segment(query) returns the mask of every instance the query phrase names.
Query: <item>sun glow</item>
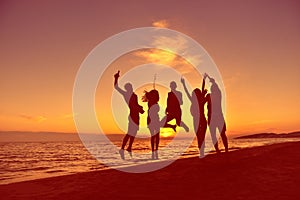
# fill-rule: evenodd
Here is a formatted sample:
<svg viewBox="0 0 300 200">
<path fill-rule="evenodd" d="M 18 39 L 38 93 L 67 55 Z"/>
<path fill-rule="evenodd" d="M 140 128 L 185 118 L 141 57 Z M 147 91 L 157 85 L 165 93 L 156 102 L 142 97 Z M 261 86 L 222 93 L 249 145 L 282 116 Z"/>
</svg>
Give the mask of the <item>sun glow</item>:
<svg viewBox="0 0 300 200">
<path fill-rule="evenodd" d="M 174 131 L 170 128 L 162 128 L 160 131 L 160 136 L 163 137 L 173 137 L 174 135 Z"/>
</svg>

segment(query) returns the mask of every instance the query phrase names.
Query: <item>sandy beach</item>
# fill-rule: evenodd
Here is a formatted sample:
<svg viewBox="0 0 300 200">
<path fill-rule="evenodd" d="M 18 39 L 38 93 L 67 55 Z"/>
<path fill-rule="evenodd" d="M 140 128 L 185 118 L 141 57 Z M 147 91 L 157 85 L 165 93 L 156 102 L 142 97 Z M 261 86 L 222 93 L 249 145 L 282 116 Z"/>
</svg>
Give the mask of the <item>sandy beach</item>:
<svg viewBox="0 0 300 200">
<path fill-rule="evenodd" d="M 1 199 L 277 199 L 298 199 L 300 196 L 299 188 L 300 180 L 300 161 L 299 156 L 300 142 L 291 142 L 244 149 L 218 155 L 209 155 L 202 159 L 196 158 L 192 158 L 180 159 L 163 169 L 153 172 L 141 174 L 133 174 L 121 172 L 113 169 L 103 171 L 80 173 L 76 174 L 9 184 L 0 186 Z"/>
</svg>

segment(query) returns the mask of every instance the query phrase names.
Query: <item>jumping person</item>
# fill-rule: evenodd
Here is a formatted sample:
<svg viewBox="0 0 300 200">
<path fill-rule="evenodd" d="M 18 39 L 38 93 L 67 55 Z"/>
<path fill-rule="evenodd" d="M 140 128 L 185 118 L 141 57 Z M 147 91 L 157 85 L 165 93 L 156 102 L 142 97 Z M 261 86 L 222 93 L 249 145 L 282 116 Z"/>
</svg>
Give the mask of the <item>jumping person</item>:
<svg viewBox="0 0 300 200">
<path fill-rule="evenodd" d="M 122 159 L 125 159 L 124 153 L 124 149 L 129 139 L 129 144 L 126 150 L 129 152 L 130 156 L 132 156 L 132 145 L 133 143 L 138 130 L 139 130 L 139 113 L 143 114 L 144 112 L 143 107 L 138 104 L 138 100 L 137 96 L 133 91 L 132 84 L 127 82 L 124 86 L 125 90 L 121 89 L 118 85 L 118 79 L 120 76 L 120 71 L 118 71 L 114 76 L 115 81 L 114 82 L 114 87 L 123 97 L 125 101 L 129 107 L 130 112 L 128 118 L 128 129 L 127 133 L 123 139 L 122 146 L 119 152 Z"/>
<path fill-rule="evenodd" d="M 173 119 L 177 120 L 176 121 L 176 125 L 184 128 L 187 133 L 189 130 L 188 126 L 182 121 L 181 120 L 182 111 L 180 106 L 183 104 L 182 97 L 182 93 L 176 90 L 177 86 L 176 82 L 174 81 L 173 80 L 170 84 L 170 88 L 171 90 L 168 94 L 167 100 L 166 117 L 166 122 L 164 127 L 170 127 L 170 124 L 167 123 Z M 174 131 L 176 131 L 176 128 L 174 128 Z"/>
</svg>

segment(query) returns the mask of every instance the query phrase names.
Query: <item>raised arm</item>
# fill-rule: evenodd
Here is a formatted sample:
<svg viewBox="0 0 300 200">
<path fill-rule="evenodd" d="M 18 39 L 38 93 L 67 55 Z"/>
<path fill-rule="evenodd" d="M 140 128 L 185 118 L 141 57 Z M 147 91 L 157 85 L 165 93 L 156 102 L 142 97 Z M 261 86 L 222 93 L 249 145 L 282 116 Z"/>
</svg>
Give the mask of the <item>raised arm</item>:
<svg viewBox="0 0 300 200">
<path fill-rule="evenodd" d="M 114 76 L 114 87 L 118 92 L 124 96 L 125 96 L 126 92 L 126 91 L 121 89 L 118 85 L 118 78 L 120 77 L 119 73 L 121 72 L 119 70 Z"/>
<path fill-rule="evenodd" d="M 210 77 L 206 74 L 208 73 L 204 73 L 202 84 L 201 90 L 202 94 L 202 95 L 204 98 L 207 93 L 207 90 L 205 88 L 205 79 L 208 77 L 208 78 Z"/>
<path fill-rule="evenodd" d="M 203 78 L 201 90 L 203 92 L 205 88 L 205 75 Z"/>
<path fill-rule="evenodd" d="M 186 86 L 185 81 L 182 77 L 181 80 L 182 85 L 183 83 L 184 90 L 186 94 L 190 101 L 192 101 L 192 98 Z"/>
<path fill-rule="evenodd" d="M 208 123 L 209 125 L 211 121 L 212 109 L 211 95 L 209 93 L 206 97 L 207 105 L 207 111 Z"/>
<path fill-rule="evenodd" d="M 181 92 L 178 92 L 178 97 L 177 97 L 180 105 L 183 105 L 182 94 Z"/>
</svg>

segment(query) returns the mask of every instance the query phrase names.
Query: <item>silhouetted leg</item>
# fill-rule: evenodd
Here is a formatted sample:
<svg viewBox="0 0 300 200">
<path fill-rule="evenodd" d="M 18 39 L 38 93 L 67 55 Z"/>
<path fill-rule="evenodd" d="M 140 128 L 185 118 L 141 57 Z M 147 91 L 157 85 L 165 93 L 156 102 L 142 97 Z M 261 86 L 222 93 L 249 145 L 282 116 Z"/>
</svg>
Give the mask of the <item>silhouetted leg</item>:
<svg viewBox="0 0 300 200">
<path fill-rule="evenodd" d="M 225 122 L 221 132 L 221 137 L 225 148 L 225 152 L 228 152 L 228 140 L 226 134 L 225 135 L 226 129 L 226 125 Z"/>
<path fill-rule="evenodd" d="M 205 147 L 204 138 L 199 132 L 199 136 L 197 136 L 198 144 L 199 153 L 199 157 L 204 157 L 204 151 Z"/>
<path fill-rule="evenodd" d="M 155 135 L 151 136 L 151 142 L 152 156 L 153 161 L 155 158 L 155 148 L 154 150 L 155 142 L 155 138 L 156 140 Z"/>
<path fill-rule="evenodd" d="M 172 125 L 167 123 L 175 118 L 171 115 L 169 114 L 168 114 L 161 120 L 162 121 L 160 122 L 165 124 L 161 127 L 166 128 L 171 128 L 175 131 L 173 132 L 176 132 L 176 125 Z"/>
<path fill-rule="evenodd" d="M 133 136 L 129 136 L 129 144 L 127 150 L 128 152 L 132 152 L 132 147 L 135 137 Z"/>
<path fill-rule="evenodd" d="M 124 149 L 126 145 L 128 140 L 130 137 L 127 133 L 123 139 L 122 145 L 120 151 L 119 149 L 119 153 L 122 159 L 125 159 L 124 154 Z"/>
<path fill-rule="evenodd" d="M 203 142 L 204 140 L 202 135 L 200 131 L 199 130 L 197 134 L 197 138 L 198 148 L 201 153 L 201 151 L 200 150 Z"/>
<path fill-rule="evenodd" d="M 160 133 L 159 132 L 155 135 L 156 139 L 156 152 L 158 150 L 160 139 Z"/>
<path fill-rule="evenodd" d="M 176 114 L 175 118 L 177 126 L 183 127 L 187 133 L 189 130 L 188 126 L 182 121 L 181 120 L 181 112 L 178 112 L 178 114 Z"/>
<path fill-rule="evenodd" d="M 210 126 L 210 130 L 212 141 L 214 145 L 215 149 L 217 153 L 220 153 L 220 151 L 218 147 L 218 141 L 216 135 L 216 127 L 214 126 Z"/>
<path fill-rule="evenodd" d="M 199 125 L 199 137 L 198 135 L 199 139 L 198 146 L 200 153 L 200 157 L 204 157 L 205 149 L 205 136 L 207 127 L 206 120 L 204 124 L 204 121 L 203 124 Z"/>
<path fill-rule="evenodd" d="M 200 155 L 198 156 L 201 158 L 203 158 L 205 155 L 205 139 L 203 139 L 206 137 L 204 137 L 202 138 L 201 139 L 202 143 L 201 148 L 199 148 Z"/>
<path fill-rule="evenodd" d="M 124 150 L 125 147 L 130 136 L 129 136 L 127 133 L 123 139 L 121 150 L 122 148 Z"/>
<path fill-rule="evenodd" d="M 199 118 L 198 117 L 194 117 L 193 120 L 193 122 L 194 132 L 197 133 L 200 125 L 199 124 Z"/>
<path fill-rule="evenodd" d="M 198 148 L 200 151 L 201 145 L 201 136 L 199 131 L 197 134 L 196 132 L 197 140 Z"/>
<path fill-rule="evenodd" d="M 154 148 L 155 140 L 155 136 L 151 136 L 151 148 L 152 152 L 156 150 Z"/>
<path fill-rule="evenodd" d="M 165 117 L 164 116 L 160 122 L 160 127 L 167 128 L 171 128 L 175 131 L 173 132 L 176 132 L 176 125 L 172 125 L 167 123 L 171 120 L 173 119 L 169 119 L 171 118 L 166 116 Z"/>
<path fill-rule="evenodd" d="M 164 123 L 163 127 L 170 127 L 168 123 L 170 121 L 175 118 L 169 114 L 167 114 L 161 121 L 161 122 L 165 122 Z"/>
<path fill-rule="evenodd" d="M 177 126 L 176 125 L 166 124 L 162 127 L 165 128 L 171 128 L 175 131 L 173 132 L 177 132 L 176 129 Z"/>
<path fill-rule="evenodd" d="M 205 120 L 203 120 L 203 124 L 201 121 L 202 125 L 200 127 L 201 137 L 202 137 L 201 139 L 202 143 L 200 151 L 200 156 L 204 156 L 205 154 L 205 137 L 207 129 L 207 121 Z"/>
<path fill-rule="evenodd" d="M 159 132 L 154 136 L 155 138 L 155 148 L 154 155 L 154 159 L 158 159 L 158 150 L 160 138 L 159 137 Z"/>
<path fill-rule="evenodd" d="M 181 120 L 180 126 L 184 128 L 186 132 L 189 132 L 189 127 L 182 121 Z"/>
</svg>

